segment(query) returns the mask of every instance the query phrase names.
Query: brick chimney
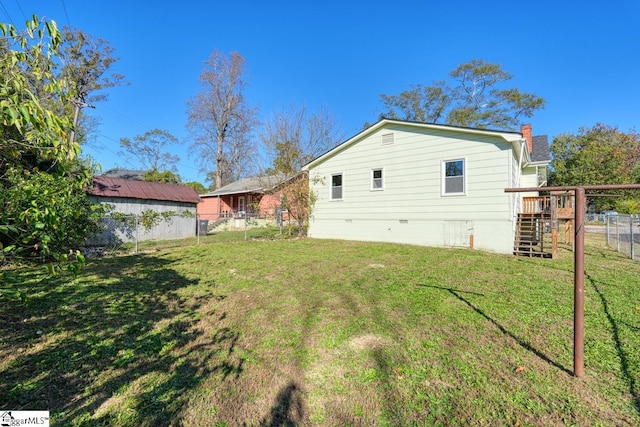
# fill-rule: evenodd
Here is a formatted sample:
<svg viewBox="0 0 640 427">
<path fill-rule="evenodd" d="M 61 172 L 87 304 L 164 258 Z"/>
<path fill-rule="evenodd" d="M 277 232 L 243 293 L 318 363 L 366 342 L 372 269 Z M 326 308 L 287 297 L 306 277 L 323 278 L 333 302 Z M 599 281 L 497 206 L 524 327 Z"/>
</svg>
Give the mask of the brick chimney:
<svg viewBox="0 0 640 427">
<path fill-rule="evenodd" d="M 532 128 L 531 124 L 526 124 L 521 126 L 521 132 L 524 138 L 526 139 L 529 153 L 532 153 L 533 149 L 532 136 Z"/>
</svg>

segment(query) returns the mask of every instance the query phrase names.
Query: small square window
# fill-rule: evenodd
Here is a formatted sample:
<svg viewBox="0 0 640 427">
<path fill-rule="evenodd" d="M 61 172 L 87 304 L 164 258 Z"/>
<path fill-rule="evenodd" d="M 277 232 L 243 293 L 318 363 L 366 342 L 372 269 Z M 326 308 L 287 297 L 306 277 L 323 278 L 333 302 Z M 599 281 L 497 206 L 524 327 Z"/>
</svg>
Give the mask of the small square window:
<svg viewBox="0 0 640 427">
<path fill-rule="evenodd" d="M 372 169 L 371 172 L 371 190 L 382 190 L 383 188 L 383 170 L 381 169 Z"/>
<path fill-rule="evenodd" d="M 331 176 L 331 200 L 337 200 L 342 199 L 342 174 L 336 174 Z"/>
<path fill-rule="evenodd" d="M 463 159 L 456 159 L 458 160 L 447 161 L 443 162 L 443 194 L 465 194 L 465 163 Z"/>
</svg>

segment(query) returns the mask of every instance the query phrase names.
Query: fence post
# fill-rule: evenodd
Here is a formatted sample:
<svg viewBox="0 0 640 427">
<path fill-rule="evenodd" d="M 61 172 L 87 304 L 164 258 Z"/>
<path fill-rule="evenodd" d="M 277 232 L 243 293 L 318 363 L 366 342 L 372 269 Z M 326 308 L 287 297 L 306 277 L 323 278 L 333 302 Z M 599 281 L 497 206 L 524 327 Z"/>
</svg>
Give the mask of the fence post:
<svg viewBox="0 0 640 427">
<path fill-rule="evenodd" d="M 607 247 L 611 248 L 610 239 L 610 226 L 609 217 L 605 217 L 606 229 L 606 243 Z"/>
<path fill-rule="evenodd" d="M 139 238 L 138 233 L 138 216 L 134 214 L 135 235 L 135 252 L 137 255 L 138 251 L 138 242 Z"/>
<path fill-rule="evenodd" d="M 196 214 L 196 227 L 197 241 L 197 245 L 201 244 L 200 243 L 200 223 L 199 216 L 200 215 Z"/>
<path fill-rule="evenodd" d="M 635 257 L 634 250 L 634 239 L 633 226 L 634 224 L 632 215 L 629 215 L 630 229 L 630 256 L 633 261 Z"/>
<path fill-rule="evenodd" d="M 616 237 L 617 247 L 617 251 L 620 252 L 620 243 L 619 224 L 619 218 L 620 217 L 616 216 L 616 223 L 615 221 L 616 227 Z M 613 218 L 613 215 L 610 215 L 609 218 Z"/>
</svg>

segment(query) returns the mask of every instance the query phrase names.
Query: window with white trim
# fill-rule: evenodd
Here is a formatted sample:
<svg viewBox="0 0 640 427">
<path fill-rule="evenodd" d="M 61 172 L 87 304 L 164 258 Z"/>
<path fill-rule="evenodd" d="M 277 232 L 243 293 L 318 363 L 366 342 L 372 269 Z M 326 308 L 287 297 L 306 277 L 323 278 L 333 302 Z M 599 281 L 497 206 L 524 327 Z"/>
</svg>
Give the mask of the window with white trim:
<svg viewBox="0 0 640 427">
<path fill-rule="evenodd" d="M 335 174 L 331 175 L 331 191 L 330 200 L 338 200 L 342 199 L 343 189 L 343 177 L 341 173 L 339 174 Z"/>
<path fill-rule="evenodd" d="M 465 159 L 456 159 L 454 160 L 448 160 L 443 162 L 443 195 L 460 195 L 465 194 Z"/>
<path fill-rule="evenodd" d="M 371 172 L 371 190 L 383 190 L 384 186 L 383 179 L 383 170 L 382 168 L 378 168 L 376 169 L 372 169 Z"/>
</svg>

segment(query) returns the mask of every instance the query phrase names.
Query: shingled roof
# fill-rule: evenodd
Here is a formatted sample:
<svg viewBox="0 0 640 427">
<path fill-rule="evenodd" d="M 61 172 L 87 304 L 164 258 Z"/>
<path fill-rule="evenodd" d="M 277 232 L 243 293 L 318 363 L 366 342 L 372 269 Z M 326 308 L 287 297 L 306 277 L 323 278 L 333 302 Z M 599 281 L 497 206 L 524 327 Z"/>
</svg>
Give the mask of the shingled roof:
<svg viewBox="0 0 640 427">
<path fill-rule="evenodd" d="M 548 139 L 547 134 L 542 136 L 532 136 L 532 145 L 531 162 L 546 162 L 550 161 L 550 153 Z"/>
<path fill-rule="evenodd" d="M 227 195 L 232 194 L 239 194 L 256 193 L 261 194 L 271 189 L 286 180 L 287 178 L 283 176 L 267 176 L 265 177 L 254 177 L 244 178 L 224 186 L 214 191 L 201 195 L 201 197 L 210 197 Z"/>
<path fill-rule="evenodd" d="M 102 176 L 96 176 L 94 179 L 91 194 L 98 197 L 109 197 L 130 198 L 134 199 L 166 201 L 192 203 L 200 203 L 201 199 L 193 188 L 187 186 L 134 180 Z"/>
</svg>

